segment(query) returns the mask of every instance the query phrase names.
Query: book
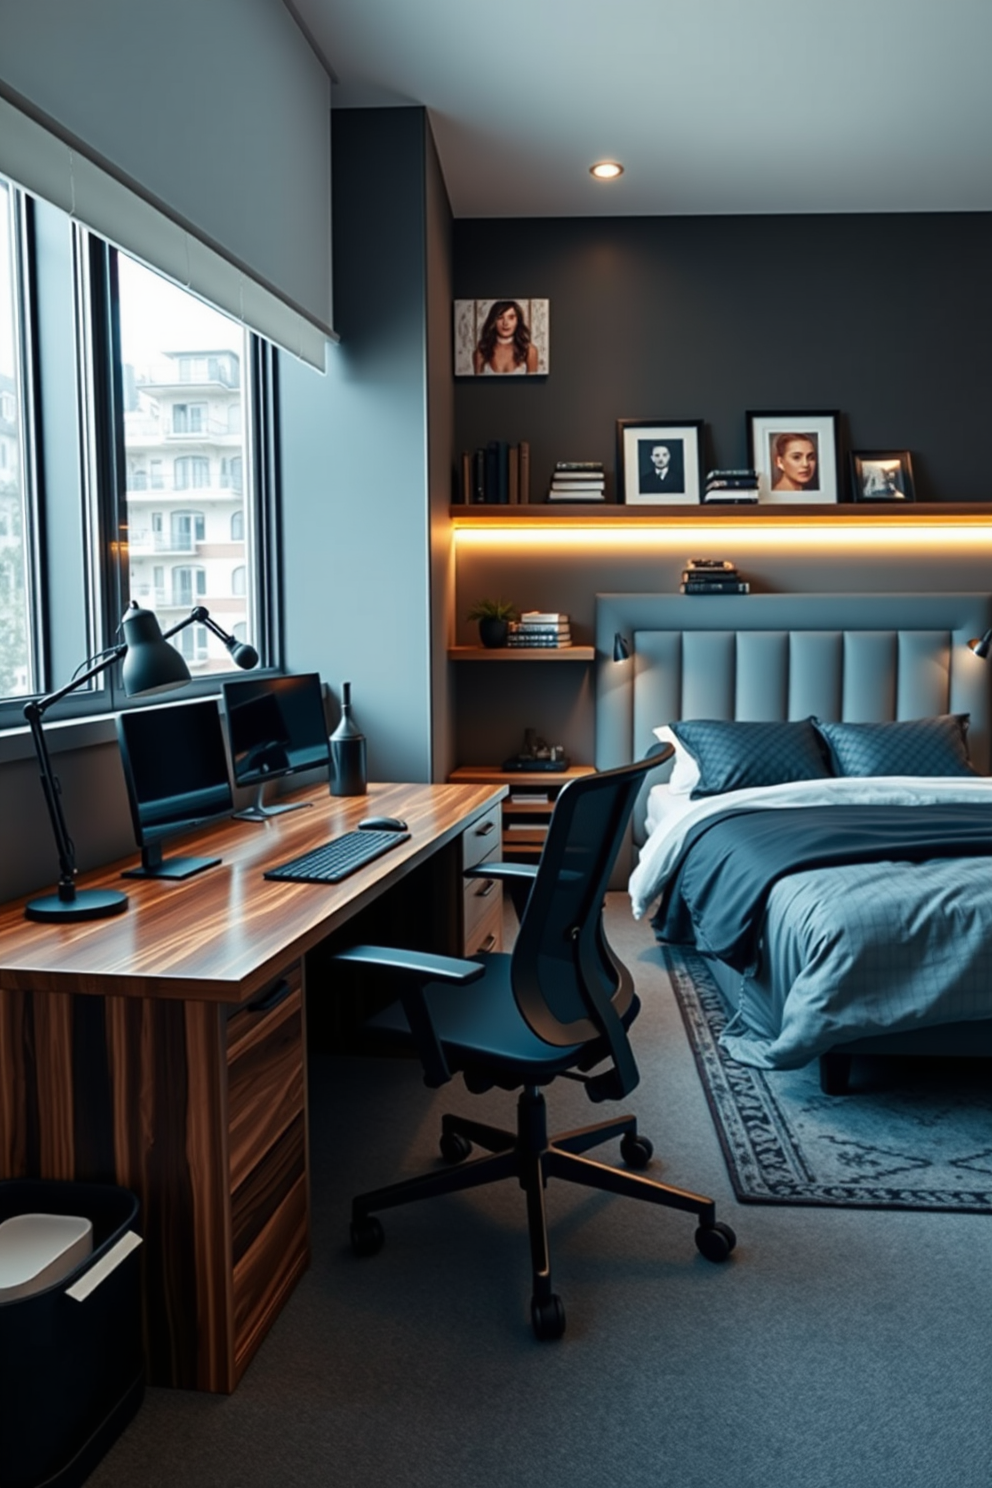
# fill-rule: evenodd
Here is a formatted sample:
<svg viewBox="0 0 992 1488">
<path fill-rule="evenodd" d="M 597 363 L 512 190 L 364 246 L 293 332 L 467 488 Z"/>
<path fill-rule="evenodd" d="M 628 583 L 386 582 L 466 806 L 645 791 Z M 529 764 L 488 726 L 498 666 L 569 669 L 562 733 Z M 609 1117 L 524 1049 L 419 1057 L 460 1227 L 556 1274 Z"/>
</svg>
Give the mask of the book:
<svg viewBox="0 0 992 1488">
<path fill-rule="evenodd" d="M 519 504 L 520 497 L 519 490 L 519 445 L 513 445 L 508 448 L 508 504 Z"/>
<path fill-rule="evenodd" d="M 601 479 L 566 479 L 555 475 L 549 488 L 552 491 L 564 493 L 600 492 L 605 491 L 605 482 Z"/>
<path fill-rule="evenodd" d="M 706 492 L 714 490 L 753 489 L 757 488 L 757 477 L 753 472 L 743 476 L 730 476 L 708 479 L 705 484 Z"/>
<path fill-rule="evenodd" d="M 482 504 L 486 502 L 485 468 L 485 451 L 481 448 L 475 450 L 472 459 L 472 501 L 476 504 Z"/>
<path fill-rule="evenodd" d="M 733 584 L 739 581 L 740 575 L 736 570 L 731 572 L 715 571 L 708 573 L 699 570 L 683 569 L 681 576 L 681 582 L 688 583 L 705 582 L 709 584 Z"/>
<path fill-rule="evenodd" d="M 576 493 L 564 493 L 556 491 L 549 491 L 548 498 L 549 503 L 605 503 L 605 493 L 584 492 Z"/>
<path fill-rule="evenodd" d="M 546 637 L 521 637 L 515 633 L 507 636 L 506 644 L 508 648 L 529 649 L 562 649 L 572 646 L 570 638 Z"/>
<path fill-rule="evenodd" d="M 520 623 L 548 623 L 569 622 L 570 617 L 567 613 L 559 612 L 523 611 L 520 616 Z"/>
<path fill-rule="evenodd" d="M 472 455 L 467 451 L 463 451 L 461 455 L 459 500 L 464 504 L 470 504 L 472 500 Z"/>
<path fill-rule="evenodd" d="M 753 467 L 738 467 L 736 468 L 716 468 L 708 472 L 704 478 L 707 485 L 715 481 L 722 480 L 748 479 L 755 482 L 758 474 Z"/>
<path fill-rule="evenodd" d="M 710 581 L 700 579 L 684 582 L 680 586 L 680 592 L 684 594 L 749 594 L 750 586 L 748 581 L 739 580 L 730 582 Z"/>
<path fill-rule="evenodd" d="M 728 560 L 712 559 L 707 558 L 703 559 L 688 558 L 685 564 L 685 569 L 709 573 L 714 571 L 737 574 L 737 566 Z"/>
<path fill-rule="evenodd" d="M 528 441 L 521 441 L 518 446 L 519 454 L 519 504 L 530 504 L 530 447 Z"/>
<path fill-rule="evenodd" d="M 703 504 L 711 505 L 722 504 L 756 504 L 759 499 L 759 493 L 756 489 L 726 490 L 716 490 L 704 493 Z"/>
<path fill-rule="evenodd" d="M 602 472 L 604 468 L 603 462 L 593 461 L 557 461 L 554 468 L 556 472 L 572 473 L 589 472 Z"/>
</svg>

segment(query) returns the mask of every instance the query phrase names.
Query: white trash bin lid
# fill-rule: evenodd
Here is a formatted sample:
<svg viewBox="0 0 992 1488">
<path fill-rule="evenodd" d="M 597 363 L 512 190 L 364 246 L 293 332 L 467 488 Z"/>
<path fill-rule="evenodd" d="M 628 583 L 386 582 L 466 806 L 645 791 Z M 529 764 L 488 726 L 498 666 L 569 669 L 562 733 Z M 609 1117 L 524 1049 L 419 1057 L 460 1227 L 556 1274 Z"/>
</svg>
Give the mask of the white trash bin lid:
<svg viewBox="0 0 992 1488">
<path fill-rule="evenodd" d="M 93 1222 L 83 1217 L 38 1213 L 17 1215 L 0 1223 L 0 1303 L 22 1298 L 43 1290 L 70 1274 L 93 1250 Z"/>
</svg>

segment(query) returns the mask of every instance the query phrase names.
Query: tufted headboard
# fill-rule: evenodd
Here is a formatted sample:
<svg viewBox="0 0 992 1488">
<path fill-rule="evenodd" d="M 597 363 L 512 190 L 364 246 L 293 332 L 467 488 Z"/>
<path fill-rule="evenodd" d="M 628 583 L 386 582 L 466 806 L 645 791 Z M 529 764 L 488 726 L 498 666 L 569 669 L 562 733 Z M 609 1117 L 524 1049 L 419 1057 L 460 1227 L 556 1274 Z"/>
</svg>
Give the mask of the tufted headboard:
<svg viewBox="0 0 992 1488">
<path fill-rule="evenodd" d="M 951 712 L 970 712 L 969 748 L 974 766 L 989 773 L 992 660 L 984 663 L 967 648 L 967 641 L 992 627 L 992 594 L 930 594 L 844 595 L 831 594 L 723 596 L 600 594 L 596 601 L 596 766 L 603 769 L 643 756 L 654 741 L 653 728 L 674 718 L 786 720 L 816 715 L 824 719 L 861 722 L 916 718 Z M 643 797 L 650 786 L 666 778 L 670 765 L 651 775 L 635 810 L 634 841 L 643 841 Z M 629 662 L 612 662 L 615 633 L 625 636 L 632 652 Z"/>
</svg>

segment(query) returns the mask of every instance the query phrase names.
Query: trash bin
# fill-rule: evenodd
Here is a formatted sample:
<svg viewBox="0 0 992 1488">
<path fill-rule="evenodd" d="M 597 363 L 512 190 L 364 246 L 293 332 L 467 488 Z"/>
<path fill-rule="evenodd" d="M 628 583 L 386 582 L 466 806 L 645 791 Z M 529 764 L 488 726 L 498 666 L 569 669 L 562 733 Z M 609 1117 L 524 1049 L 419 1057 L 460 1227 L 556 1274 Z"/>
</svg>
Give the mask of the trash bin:
<svg viewBox="0 0 992 1488">
<path fill-rule="evenodd" d="M 24 1216 L 73 1216 L 92 1225 L 91 1253 L 80 1255 L 89 1246 L 88 1225 L 20 1224 L 8 1227 L 7 1236 L 21 1247 L 36 1235 L 44 1245 L 53 1235 L 52 1256 L 39 1256 L 38 1268 L 26 1267 L 20 1284 L 0 1291 L 0 1483 L 5 1488 L 74 1488 L 81 1484 L 139 1407 L 144 1389 L 141 1314 L 140 1240 L 137 1233 L 138 1201 L 129 1190 L 111 1185 L 39 1180 L 0 1180 L 0 1223 Z"/>
</svg>

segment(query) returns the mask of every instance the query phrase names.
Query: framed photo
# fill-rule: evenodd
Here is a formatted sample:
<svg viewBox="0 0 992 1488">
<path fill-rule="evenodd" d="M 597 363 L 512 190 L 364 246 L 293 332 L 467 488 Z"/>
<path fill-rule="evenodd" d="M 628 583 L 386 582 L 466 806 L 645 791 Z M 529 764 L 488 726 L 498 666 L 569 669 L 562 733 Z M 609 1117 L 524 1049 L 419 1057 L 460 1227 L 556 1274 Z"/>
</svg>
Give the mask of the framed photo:
<svg viewBox="0 0 992 1488">
<path fill-rule="evenodd" d="M 454 300 L 454 372 L 456 376 L 546 375 L 549 370 L 549 301 L 545 299 L 499 299 Z"/>
<path fill-rule="evenodd" d="M 837 442 L 838 412 L 751 412 L 746 413 L 749 458 L 758 474 L 759 502 L 767 504 L 809 503 L 814 504 L 837 503 L 840 499 L 838 447 Z"/>
<path fill-rule="evenodd" d="M 617 421 L 617 500 L 628 505 L 679 505 L 700 503 L 703 420 L 673 421 L 621 419 Z"/>
<path fill-rule="evenodd" d="M 851 453 L 853 498 L 855 502 L 914 502 L 915 496 L 910 451 L 863 451 Z"/>
</svg>

